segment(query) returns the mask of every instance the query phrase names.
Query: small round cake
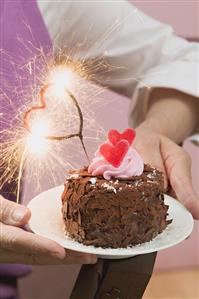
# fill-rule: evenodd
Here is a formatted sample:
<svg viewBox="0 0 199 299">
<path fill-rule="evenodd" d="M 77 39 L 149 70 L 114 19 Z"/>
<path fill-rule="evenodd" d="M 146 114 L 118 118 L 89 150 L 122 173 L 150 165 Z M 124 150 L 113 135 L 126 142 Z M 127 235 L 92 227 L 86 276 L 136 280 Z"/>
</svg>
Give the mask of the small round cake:
<svg viewBox="0 0 199 299">
<path fill-rule="evenodd" d="M 77 171 L 68 178 L 65 184 L 65 189 L 62 196 L 62 212 L 66 231 L 69 236 L 86 245 L 93 245 L 97 247 L 125 248 L 134 245 L 143 243 L 151 240 L 165 229 L 168 223 L 167 218 L 167 212 L 168 208 L 164 203 L 164 198 L 163 194 L 164 190 L 162 173 L 145 164 L 143 175 L 125 179 L 112 179 L 107 182 L 102 176 L 92 177 L 85 168 L 79 171 Z"/>
<path fill-rule="evenodd" d="M 132 129 L 127 129 L 122 135 L 114 139 L 109 132 L 109 142 L 102 145 L 97 152 L 92 162 L 89 167 L 79 170 L 73 171 L 71 175 L 67 178 L 64 191 L 62 195 L 62 212 L 65 225 L 66 234 L 75 240 L 86 245 L 92 245 L 96 247 L 111 248 L 124 248 L 147 242 L 151 240 L 164 230 L 171 221 L 167 219 L 168 206 L 164 205 L 164 183 L 163 174 L 156 169 L 148 165 L 144 165 L 143 161 L 137 152 L 130 146 L 133 140 L 132 133 L 130 138 L 126 132 Z"/>
</svg>

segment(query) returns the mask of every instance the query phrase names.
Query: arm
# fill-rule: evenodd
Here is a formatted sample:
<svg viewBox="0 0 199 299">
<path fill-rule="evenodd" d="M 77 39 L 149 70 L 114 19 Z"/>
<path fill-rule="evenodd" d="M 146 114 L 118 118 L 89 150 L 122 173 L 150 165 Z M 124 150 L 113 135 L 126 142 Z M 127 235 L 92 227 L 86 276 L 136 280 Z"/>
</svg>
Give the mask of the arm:
<svg viewBox="0 0 199 299">
<path fill-rule="evenodd" d="M 150 92 L 150 88 L 162 87 L 175 89 L 194 96 L 199 96 L 197 77 L 197 66 L 199 47 L 197 43 L 192 43 L 174 35 L 172 28 L 153 19 L 143 13 L 130 3 L 124 0 L 118 1 L 60 1 L 58 2 L 37 0 L 40 10 L 53 41 L 55 50 L 59 56 L 62 51 L 72 59 L 82 61 L 86 66 L 87 71 L 91 74 L 91 78 L 98 83 L 107 87 L 130 98 L 133 94 L 132 108 L 134 125 L 143 120 L 147 107 L 147 103 Z"/>
<path fill-rule="evenodd" d="M 150 104 L 145 120 L 137 127 L 137 137 L 135 146 L 142 155 L 146 163 L 150 163 L 164 172 L 165 176 L 165 187 L 167 186 L 169 181 L 175 196 L 188 208 L 196 219 L 199 219 L 199 199 L 193 188 L 191 181 L 191 163 L 189 157 L 181 147 L 175 143 L 180 143 L 190 134 L 195 130 L 199 123 L 199 103 L 197 99 L 176 91 L 167 89 L 157 89 L 152 92 L 149 102 Z"/>
<path fill-rule="evenodd" d="M 182 93 L 175 90 L 159 88 L 152 91 L 151 96 L 149 102 L 150 104 L 144 121 L 139 125 L 139 129 L 146 130 L 149 128 L 154 132 L 164 135 L 179 144 L 184 141 L 184 139 L 194 132 L 199 124 L 199 102 L 197 98 Z"/>
</svg>

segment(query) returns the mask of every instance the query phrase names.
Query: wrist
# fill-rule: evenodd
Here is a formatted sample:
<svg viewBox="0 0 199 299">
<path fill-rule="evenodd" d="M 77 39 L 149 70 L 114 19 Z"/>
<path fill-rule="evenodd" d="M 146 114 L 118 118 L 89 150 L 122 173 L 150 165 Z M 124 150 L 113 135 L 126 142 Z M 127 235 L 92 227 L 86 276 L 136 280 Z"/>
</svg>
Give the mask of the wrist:
<svg viewBox="0 0 199 299">
<path fill-rule="evenodd" d="M 136 132 L 139 134 L 150 134 L 149 136 L 152 134 L 162 135 L 176 142 L 178 142 L 177 138 L 171 128 L 169 128 L 168 121 L 166 117 L 162 116 L 160 117 L 158 116 L 154 117 L 147 118 L 136 128 Z"/>
<path fill-rule="evenodd" d="M 180 143 L 188 136 L 193 133 L 197 125 L 198 121 L 198 101 L 193 97 L 177 91 L 168 89 L 163 89 L 154 89 L 151 94 L 149 101 L 149 105 L 147 113 L 142 123 L 138 126 L 137 131 L 140 132 L 145 131 L 149 132 L 153 132 L 167 137 L 176 143 Z"/>
</svg>

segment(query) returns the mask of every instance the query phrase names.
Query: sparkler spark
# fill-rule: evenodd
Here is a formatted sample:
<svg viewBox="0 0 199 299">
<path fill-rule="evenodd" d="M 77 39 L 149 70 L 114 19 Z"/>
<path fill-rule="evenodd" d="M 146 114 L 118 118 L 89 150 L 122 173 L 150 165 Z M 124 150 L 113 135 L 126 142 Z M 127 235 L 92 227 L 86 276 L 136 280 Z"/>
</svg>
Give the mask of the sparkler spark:
<svg viewBox="0 0 199 299">
<path fill-rule="evenodd" d="M 47 151 L 48 143 L 45 137 L 46 135 L 50 133 L 50 128 L 49 123 L 47 119 L 43 119 L 43 120 L 38 121 L 32 125 L 31 129 L 31 133 L 27 135 L 26 144 L 26 145 L 28 152 L 33 154 L 40 155 L 45 154 Z"/>
<path fill-rule="evenodd" d="M 72 84 L 72 80 L 73 74 L 71 70 L 61 65 L 53 68 L 49 75 L 49 82 L 52 87 L 51 91 L 50 91 L 54 96 L 60 98 L 58 99 L 63 99 L 65 96 L 65 88 L 70 89 Z"/>
</svg>

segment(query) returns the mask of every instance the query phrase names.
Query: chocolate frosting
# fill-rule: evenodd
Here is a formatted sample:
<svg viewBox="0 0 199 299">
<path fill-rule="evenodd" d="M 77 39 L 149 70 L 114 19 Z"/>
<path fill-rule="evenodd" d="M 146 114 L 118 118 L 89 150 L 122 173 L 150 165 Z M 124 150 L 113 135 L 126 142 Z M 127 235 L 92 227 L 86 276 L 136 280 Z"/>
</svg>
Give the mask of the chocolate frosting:
<svg viewBox="0 0 199 299">
<path fill-rule="evenodd" d="M 69 236 L 86 245 L 93 245 L 97 247 L 124 248 L 152 240 L 158 234 L 162 232 L 171 221 L 166 220 L 168 207 L 164 203 L 164 183 L 162 173 L 146 164 L 142 176 L 137 176 L 126 179 L 113 179 L 109 181 L 100 176 L 94 177 L 89 174 L 86 168 L 73 172 L 67 179 L 62 197 L 62 212 L 66 231 Z"/>
</svg>

